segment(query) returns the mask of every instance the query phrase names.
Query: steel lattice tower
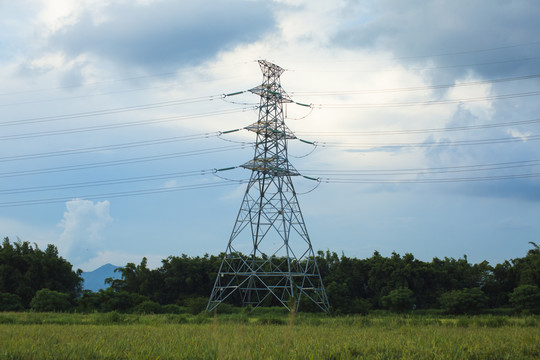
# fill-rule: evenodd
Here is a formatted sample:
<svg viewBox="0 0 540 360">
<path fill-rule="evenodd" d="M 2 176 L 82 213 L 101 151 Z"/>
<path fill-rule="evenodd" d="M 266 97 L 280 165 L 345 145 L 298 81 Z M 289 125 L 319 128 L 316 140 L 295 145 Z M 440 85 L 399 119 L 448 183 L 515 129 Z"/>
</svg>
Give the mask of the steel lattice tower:
<svg viewBox="0 0 540 360">
<path fill-rule="evenodd" d="M 328 301 L 291 177 L 300 175 L 289 162 L 287 150 L 288 140 L 296 138 L 284 122 L 283 103 L 293 102 L 281 87 L 280 78 L 285 69 L 266 61 L 260 59 L 259 64 L 263 74 L 263 84 L 249 91 L 260 96 L 259 116 L 257 122 L 244 128 L 256 133 L 255 153 L 253 159 L 241 166 L 252 171 L 250 179 L 215 282 L 207 308 L 210 312 L 226 299 L 232 298 L 244 305 L 256 306 L 277 302 L 290 310 L 299 308 L 301 298 L 315 304 L 325 312 L 329 311 Z"/>
</svg>

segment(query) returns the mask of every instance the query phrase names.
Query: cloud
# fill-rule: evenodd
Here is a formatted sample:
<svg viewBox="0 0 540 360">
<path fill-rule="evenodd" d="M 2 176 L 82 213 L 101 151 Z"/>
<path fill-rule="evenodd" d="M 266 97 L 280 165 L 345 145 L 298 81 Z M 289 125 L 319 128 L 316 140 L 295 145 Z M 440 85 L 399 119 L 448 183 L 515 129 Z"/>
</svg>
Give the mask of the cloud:
<svg viewBox="0 0 540 360">
<path fill-rule="evenodd" d="M 471 180 L 443 187 L 442 191 L 455 192 L 475 197 L 511 198 L 538 202 L 540 198 L 540 182 L 538 177 L 537 160 L 540 156 L 537 141 L 527 141 L 527 134 L 531 134 L 524 128 L 518 128 L 496 127 L 492 129 L 484 129 L 480 131 L 463 131 L 452 134 L 434 135 L 427 137 L 426 142 L 442 142 L 469 141 L 471 145 L 431 146 L 424 149 L 424 155 L 430 168 L 459 166 L 468 166 L 469 168 L 453 169 L 453 173 L 446 174 L 440 173 L 435 177 L 463 178 Z M 451 128 L 463 127 L 489 123 L 502 123 L 511 120 L 495 112 L 493 118 L 475 115 L 474 111 L 460 104 L 456 109 L 451 119 L 447 122 L 446 127 Z M 520 140 L 515 142 L 498 142 L 497 139 L 509 140 L 513 138 Z M 480 140 L 495 139 L 492 144 L 482 144 Z M 489 166 L 476 166 L 482 164 L 493 164 Z M 485 181 L 473 181 L 480 178 Z"/>
<path fill-rule="evenodd" d="M 104 245 L 102 233 L 107 224 L 111 223 L 113 220 L 110 214 L 110 205 L 108 201 L 98 202 L 95 203 L 89 200 L 77 199 L 66 202 L 66 209 L 64 216 L 59 225 L 63 230 L 60 236 L 60 251 L 66 253 L 69 261 L 76 265 L 81 263 L 96 256 Z"/>
<path fill-rule="evenodd" d="M 525 72 L 538 69 L 538 61 L 494 62 L 496 60 L 513 60 L 530 58 L 537 56 L 539 46 L 536 35 L 539 31 L 540 3 L 527 1 L 499 1 L 487 0 L 463 2 L 412 0 L 414 1 L 386 0 L 373 3 L 370 8 L 364 2 L 350 1 L 353 5 L 340 28 L 334 37 L 334 42 L 344 47 L 383 49 L 401 58 L 404 63 L 413 64 L 434 62 L 438 67 L 448 66 L 445 72 L 457 76 L 466 75 L 471 69 L 486 77 L 506 76 L 521 68 Z M 532 46 L 515 46 L 528 42 L 536 44 Z M 453 56 L 437 56 L 454 52 Z M 489 66 L 475 64 L 492 62 Z M 483 50 L 497 48 L 497 52 Z M 458 64 L 469 65 L 464 67 L 454 66 Z M 364 19 L 360 23 L 353 19 Z M 471 50 L 481 50 L 476 52 L 466 52 Z M 504 49 L 505 45 L 512 48 Z"/>
<path fill-rule="evenodd" d="M 201 0 L 203 1 L 161 1 L 148 4 L 134 5 L 128 2 L 111 4 L 100 11 L 100 18 L 96 19 L 97 15 L 87 11 L 80 14 L 77 22 L 62 28 L 52 35 L 49 41 L 49 47 L 65 52 L 69 57 L 76 57 L 82 54 L 90 54 L 123 65 L 128 65 L 145 68 L 150 67 L 176 67 L 195 64 L 213 57 L 220 51 L 229 49 L 239 44 L 255 41 L 263 34 L 273 30 L 274 21 L 266 3 L 240 0 L 226 1 Z"/>
<path fill-rule="evenodd" d="M 178 179 L 173 179 L 165 182 L 163 186 L 165 188 L 174 188 L 180 185 Z"/>
</svg>

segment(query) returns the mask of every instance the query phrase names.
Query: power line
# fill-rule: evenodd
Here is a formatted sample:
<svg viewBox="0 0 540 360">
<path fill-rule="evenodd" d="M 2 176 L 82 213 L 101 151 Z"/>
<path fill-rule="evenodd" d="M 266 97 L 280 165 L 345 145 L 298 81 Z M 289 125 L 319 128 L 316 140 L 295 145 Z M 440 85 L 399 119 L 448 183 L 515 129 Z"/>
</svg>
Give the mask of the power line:
<svg viewBox="0 0 540 360">
<path fill-rule="evenodd" d="M 407 184 L 422 183 L 428 184 L 431 183 L 450 183 L 469 182 L 492 181 L 509 180 L 533 178 L 540 177 L 540 173 L 532 173 L 528 174 L 518 174 L 494 176 L 467 177 L 457 178 L 443 178 L 421 179 L 367 179 L 369 180 L 361 179 L 344 179 L 322 178 L 316 180 L 327 183 L 354 184 L 389 184 L 409 183 Z"/>
<path fill-rule="evenodd" d="M 26 90 L 17 91 L 2 93 L 0 93 L 0 96 L 13 95 L 18 95 L 28 93 L 35 93 L 55 90 L 70 89 L 83 87 L 97 85 L 107 83 L 112 83 L 116 82 L 137 80 L 155 77 L 164 76 L 174 75 L 175 73 L 168 72 L 170 73 L 165 73 L 149 75 L 132 77 L 117 79 L 111 79 L 89 83 L 84 84 L 63 86 L 51 88 Z"/>
<path fill-rule="evenodd" d="M 340 169 L 308 170 L 302 170 L 301 174 L 311 174 L 341 176 L 377 176 L 382 175 L 386 176 L 393 175 L 419 175 L 445 173 L 472 172 L 521 168 L 540 166 L 540 159 L 534 160 L 527 160 L 508 162 L 468 165 L 426 168 L 383 169 L 376 169 L 344 170 Z"/>
<path fill-rule="evenodd" d="M 22 200 L 3 202 L 0 203 L 0 208 L 33 205 L 37 205 L 66 202 L 77 198 L 81 198 L 89 200 L 96 200 L 106 198 L 113 198 L 137 196 L 172 192 L 181 191 L 203 189 L 212 188 L 235 185 L 244 183 L 244 181 L 223 181 L 223 182 L 211 184 L 199 184 L 178 186 L 163 188 L 158 188 L 142 190 L 138 190 L 119 192 L 102 193 L 78 196 L 50 198 L 42 199 Z"/>
<path fill-rule="evenodd" d="M 230 145 L 232 146 L 227 146 L 205 149 L 188 151 L 157 155 L 116 160 L 101 162 L 90 163 L 57 167 L 28 170 L 21 170 L 17 171 L 0 173 L 0 178 L 23 176 L 52 173 L 70 171 L 90 169 L 102 167 L 106 167 L 122 165 L 145 162 L 177 158 L 191 156 L 202 155 L 227 151 L 237 150 L 245 148 L 245 145 Z"/>
<path fill-rule="evenodd" d="M 481 67 L 490 65 L 511 64 L 509 63 L 523 62 L 536 61 L 540 60 L 540 57 L 530 57 L 524 58 L 506 60 L 485 62 L 479 63 L 459 64 L 455 65 L 445 65 L 429 67 L 407 68 L 408 71 L 423 71 L 430 70 L 449 69 L 456 68 L 477 67 Z M 306 72 L 329 73 L 377 73 L 382 72 L 395 71 L 395 69 L 385 70 L 377 70 L 369 69 L 367 70 L 291 70 L 297 72 Z"/>
<path fill-rule="evenodd" d="M 19 105 L 24 105 L 50 102 L 80 99 L 88 98 L 92 97 L 122 94 L 130 92 L 135 92 L 139 91 L 166 88 L 170 87 L 170 85 L 164 85 L 160 86 L 146 87 L 131 89 L 113 91 L 91 94 L 82 95 L 57 98 L 53 98 L 38 100 L 34 100 L 22 101 L 14 103 L 10 103 L 0 104 L 0 107 L 5 107 Z"/>
<path fill-rule="evenodd" d="M 54 90 L 58 90 L 80 88 L 103 84 L 137 80 L 177 75 L 183 73 L 192 74 L 194 71 L 183 71 L 179 72 L 171 72 L 145 75 L 122 78 L 114 79 L 110 79 L 75 85 L 60 86 L 56 87 L 48 88 L 26 90 L 14 91 L 10 92 L 0 93 L 0 96 L 18 95 L 23 94 L 30 93 L 49 92 Z M 227 76 L 226 78 L 222 77 L 211 80 L 206 80 L 202 82 L 209 82 L 218 81 L 226 79 L 238 78 L 240 76 Z M 208 67 L 212 69 L 233 66 L 234 65 L 225 65 L 223 66 L 218 66 Z M 251 62 L 241 62 L 235 63 L 234 66 L 242 64 L 246 64 Z M 141 90 L 151 89 L 156 87 L 149 87 L 147 88 L 141 88 Z"/>
<path fill-rule="evenodd" d="M 144 110 L 170 106 L 189 104 L 205 101 L 211 101 L 222 97 L 222 95 L 213 95 L 211 96 L 206 96 L 194 98 L 176 100 L 132 106 L 84 112 L 50 116 L 32 118 L 17 120 L 5 121 L 0 123 L 2 127 L 48 122 L 87 117 L 113 114 L 134 111 Z"/>
<path fill-rule="evenodd" d="M 85 132 L 97 131 L 115 129 L 128 127 L 139 126 L 162 123 L 206 117 L 231 114 L 243 112 L 254 109 L 252 108 L 242 108 L 240 109 L 226 110 L 202 113 L 180 116 L 175 116 L 142 120 L 125 122 L 110 124 L 91 126 L 75 128 L 33 132 L 16 134 L 10 135 L 0 136 L 0 141 L 24 139 L 29 138 L 61 135 Z"/>
<path fill-rule="evenodd" d="M 540 172 L 526 173 L 504 174 L 498 175 L 494 174 L 490 175 L 466 177 L 430 178 L 423 178 L 424 176 L 436 174 L 448 174 L 472 172 L 514 169 L 531 168 L 536 166 L 540 166 L 540 159 L 528 160 L 506 162 L 443 167 L 425 168 L 382 169 L 346 170 L 302 170 L 302 174 L 319 175 L 329 175 L 334 177 L 325 178 L 321 177 L 315 179 L 321 182 L 329 183 L 370 184 L 382 184 L 389 183 L 393 184 L 406 183 L 450 183 L 469 182 L 522 179 L 535 178 L 540 177 Z M 415 176 L 415 178 L 398 178 L 402 176 Z M 373 176 L 385 176 L 382 178 L 373 178 Z"/>
<path fill-rule="evenodd" d="M 396 58 L 394 59 L 412 59 L 416 58 L 435 57 L 440 57 L 454 55 L 458 55 L 474 53 L 485 52 L 495 51 L 528 46 L 539 45 L 540 41 L 533 42 L 523 43 L 518 44 L 514 44 L 503 46 L 491 48 L 468 50 L 453 52 L 442 53 L 429 55 L 420 55 L 404 57 Z"/>
<path fill-rule="evenodd" d="M 9 195 L 22 193 L 39 192 L 70 189 L 81 188 L 96 187 L 108 185 L 116 185 L 130 183 L 134 183 L 151 181 L 172 179 L 197 176 L 203 176 L 216 171 L 213 169 L 201 170 L 169 173 L 153 175 L 132 177 L 104 180 L 90 181 L 74 183 L 51 185 L 35 186 L 31 187 L 4 189 L 0 190 L 0 195 Z"/>
<path fill-rule="evenodd" d="M 521 43 L 497 47 L 481 49 L 472 49 L 460 51 L 432 54 L 414 55 L 401 57 L 381 58 L 366 60 L 344 60 L 318 61 L 312 60 L 296 61 L 303 63 L 341 63 L 366 62 L 377 62 L 393 60 L 402 60 L 422 58 L 440 57 L 494 51 L 522 47 L 538 45 L 540 41 L 535 42 Z M 53 90 L 57 90 L 79 88 L 103 84 L 122 82 L 172 76 L 180 74 L 177 72 L 167 72 L 165 73 L 161 73 L 144 75 L 98 81 L 76 85 L 64 86 L 49 88 L 25 90 L 0 93 L 0 96 L 15 95 L 30 93 L 49 92 Z M 298 71 L 300 70 L 288 69 L 286 71 Z M 142 88 L 139 90 L 144 90 L 153 88 L 155 87 L 149 88 Z M 192 73 L 189 71 L 184 71 L 184 73 Z M 516 61 L 527 60 L 525 59 L 519 59 Z M 249 63 L 247 62 L 242 62 L 242 64 Z M 457 65 L 460 66 L 468 66 L 466 65 Z M 509 60 L 513 62 L 517 60 Z M 211 69 L 216 67 L 210 67 Z M 217 80 L 223 80 L 221 78 Z"/>
<path fill-rule="evenodd" d="M 416 55 L 399 57 L 381 58 L 366 60 L 355 59 L 351 60 L 331 60 L 327 61 L 321 60 L 313 60 L 313 59 L 301 61 L 295 61 L 302 63 L 341 63 L 364 62 L 377 62 L 393 60 L 403 60 L 419 58 L 442 57 L 447 56 L 468 54 L 475 53 L 486 52 L 522 47 L 539 45 L 540 41 L 534 41 L 536 42 L 531 42 L 515 44 L 490 48 L 478 49 L 472 49 L 449 52 L 436 54 L 432 54 Z M 287 69 L 287 71 L 296 71 L 294 70 Z"/>
<path fill-rule="evenodd" d="M 426 86 L 422 86 L 402 88 L 373 89 L 359 90 L 353 90 L 349 91 L 343 90 L 326 91 L 316 92 L 305 92 L 299 91 L 295 92 L 291 92 L 291 95 L 306 96 L 335 95 L 345 95 L 370 94 L 404 92 L 427 90 L 432 90 L 450 88 L 454 88 L 472 86 L 489 84 L 506 82 L 519 81 L 539 78 L 540 74 L 536 74 L 532 75 L 528 75 L 516 77 L 494 79 L 450 84 L 443 84 Z"/>
<path fill-rule="evenodd" d="M 381 169 L 360 169 L 352 170 L 328 169 L 320 170 L 312 169 L 300 170 L 302 174 L 316 175 L 350 176 L 377 176 L 382 175 L 386 176 L 417 175 L 421 175 L 441 173 L 476 172 L 480 171 L 510 169 L 540 166 L 540 159 L 535 160 L 528 160 L 498 163 L 494 163 L 444 167 L 424 168 Z M 21 193 L 39 192 L 80 188 L 94 187 L 161 180 L 186 177 L 201 176 L 225 170 L 207 169 L 190 171 L 167 173 L 143 176 L 81 182 L 64 184 L 48 185 L 19 188 L 4 189 L 0 190 L 0 195 L 9 195 Z M 244 181 L 242 180 L 235 180 L 218 176 L 220 179 L 231 181 Z"/>
<path fill-rule="evenodd" d="M 540 135 L 531 135 L 520 138 L 495 138 L 487 139 L 465 140 L 459 140 L 455 141 L 447 140 L 431 142 L 413 143 L 342 143 L 320 142 L 315 142 L 316 146 L 329 147 L 354 148 L 377 147 L 421 147 L 444 146 L 457 146 L 480 145 L 507 143 L 518 142 L 531 141 L 540 140 Z"/>
<path fill-rule="evenodd" d="M 540 91 L 534 91 L 530 92 L 518 93 L 511 94 L 497 95 L 462 99 L 442 100 L 437 100 L 418 102 L 387 103 L 357 104 L 349 104 L 345 103 L 339 104 L 313 104 L 312 106 L 319 109 L 326 108 L 372 108 L 395 107 L 424 106 L 433 105 L 456 104 L 461 103 L 476 102 L 508 99 L 535 96 L 540 95 Z"/>
<path fill-rule="evenodd" d="M 85 153 L 98 151 L 123 149 L 137 147 L 156 145 L 160 145 L 168 143 L 173 143 L 185 141 L 195 140 L 212 137 L 216 137 L 220 134 L 216 132 L 217 133 L 209 133 L 194 135 L 180 136 L 142 141 L 124 143 L 91 147 L 68 150 L 50 152 L 46 152 L 0 157 L 0 162 L 4 162 L 42 158 L 62 156 Z"/>
<path fill-rule="evenodd" d="M 512 126 L 521 125 L 525 125 L 539 123 L 540 119 L 527 120 L 510 122 L 464 126 L 455 127 L 439 128 L 414 129 L 402 130 L 380 130 L 357 132 L 296 132 L 300 135 L 305 135 L 310 136 L 314 135 L 331 136 L 335 136 L 339 137 L 344 136 L 361 136 L 384 135 L 393 135 L 418 134 L 444 132 L 465 131 L 483 129 Z"/>
</svg>

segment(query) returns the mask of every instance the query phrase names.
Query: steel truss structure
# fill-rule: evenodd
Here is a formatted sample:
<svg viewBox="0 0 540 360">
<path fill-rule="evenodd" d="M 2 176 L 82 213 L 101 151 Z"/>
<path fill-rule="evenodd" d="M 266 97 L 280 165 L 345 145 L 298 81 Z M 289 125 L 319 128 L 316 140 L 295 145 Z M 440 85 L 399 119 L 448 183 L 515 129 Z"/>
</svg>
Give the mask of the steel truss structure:
<svg viewBox="0 0 540 360">
<path fill-rule="evenodd" d="M 288 140 L 296 139 L 295 135 L 289 130 L 284 121 L 283 104 L 293 102 L 280 85 L 280 77 L 285 69 L 266 61 L 260 59 L 259 64 L 263 74 L 263 84 L 249 91 L 260 96 L 259 116 L 257 122 L 245 128 L 256 134 L 255 152 L 253 159 L 241 166 L 252 171 L 250 179 L 227 246 L 207 307 L 209 312 L 228 299 L 255 307 L 270 304 L 280 304 L 290 310 L 297 310 L 305 302 L 317 305 L 324 313 L 329 311 L 328 300 L 291 177 L 300 175 L 289 162 L 287 150 Z"/>
</svg>

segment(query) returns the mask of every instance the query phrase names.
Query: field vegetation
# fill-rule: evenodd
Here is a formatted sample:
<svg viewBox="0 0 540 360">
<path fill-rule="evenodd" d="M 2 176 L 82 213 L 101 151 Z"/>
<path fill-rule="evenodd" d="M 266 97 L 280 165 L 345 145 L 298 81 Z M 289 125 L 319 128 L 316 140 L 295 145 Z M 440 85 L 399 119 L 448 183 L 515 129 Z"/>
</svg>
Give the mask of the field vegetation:
<svg viewBox="0 0 540 360">
<path fill-rule="evenodd" d="M 250 312 L 240 311 L 230 314 L 172 314 L 150 315 L 122 314 L 117 312 L 84 314 L 48 313 L 0 313 L 0 359 L 357 359 L 538 359 L 540 355 L 540 317 L 531 315 L 516 317 L 487 315 L 450 317 L 433 314 L 392 314 L 380 312 L 365 316 L 360 315 L 331 317 L 319 314 L 284 314 L 281 309 L 269 308 Z"/>
</svg>

